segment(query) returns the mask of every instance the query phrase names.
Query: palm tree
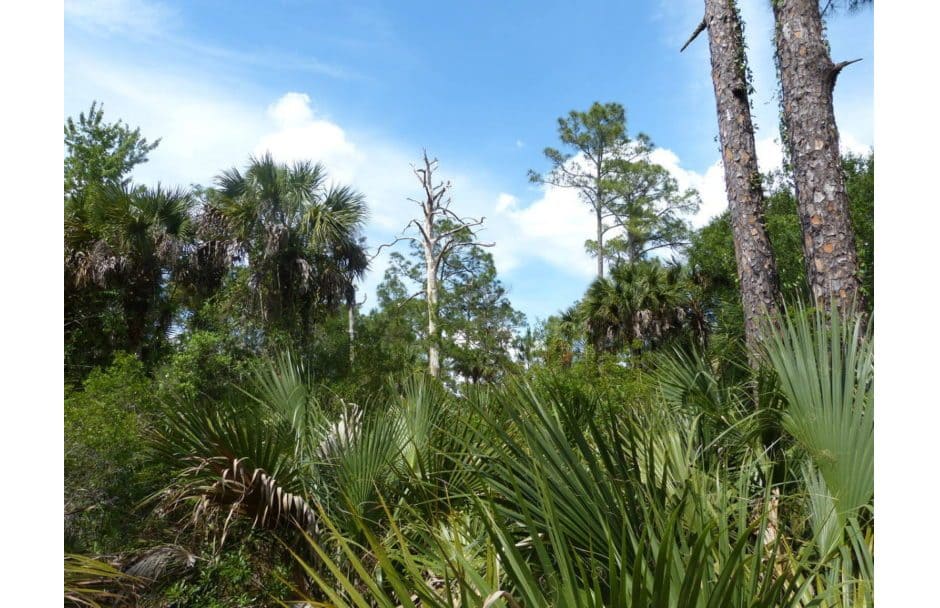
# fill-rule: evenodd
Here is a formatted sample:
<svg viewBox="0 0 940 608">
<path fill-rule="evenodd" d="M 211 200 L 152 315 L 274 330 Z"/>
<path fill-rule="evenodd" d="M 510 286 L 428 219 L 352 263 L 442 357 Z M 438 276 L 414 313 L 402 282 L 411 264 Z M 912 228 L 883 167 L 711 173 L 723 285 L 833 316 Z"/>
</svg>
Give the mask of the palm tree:
<svg viewBox="0 0 940 608">
<path fill-rule="evenodd" d="M 586 326 L 588 337 L 597 350 L 612 352 L 628 347 L 634 350 L 662 342 L 688 322 L 692 322 L 694 330 L 703 327 L 691 290 L 681 265 L 665 265 L 657 261 L 642 261 L 637 263 L 616 265 L 611 271 L 609 278 L 595 280 L 589 288 L 582 303 L 581 313 Z"/>
<path fill-rule="evenodd" d="M 180 266 L 180 261 L 192 235 L 191 211 L 192 199 L 188 192 L 176 189 L 133 187 L 126 184 L 110 184 L 89 188 L 79 196 L 65 198 L 65 257 L 66 335 L 77 332 L 90 323 L 101 321 L 109 308 L 125 322 L 125 339 L 111 343 L 110 348 L 124 348 L 146 359 L 170 329 L 174 311 L 168 292 L 169 279 Z M 91 293 L 97 295 L 90 306 L 84 299 Z"/>
<path fill-rule="evenodd" d="M 247 262 L 251 285 L 257 297 L 256 304 L 266 325 L 293 333 L 299 330 L 302 342 L 315 311 L 322 309 L 332 311 L 348 301 L 355 281 L 363 276 L 368 264 L 360 234 L 368 213 L 363 195 L 347 186 L 326 185 L 327 175 L 322 164 L 305 161 L 288 165 L 275 162 L 269 153 L 259 158 L 251 158 L 245 173 L 234 168 L 224 172 L 216 180 L 217 188 L 209 192 L 205 216 L 208 221 L 222 221 L 227 245 L 220 248 L 230 252 L 230 258 Z M 203 245 L 219 247 L 219 241 L 208 241 Z"/>
</svg>

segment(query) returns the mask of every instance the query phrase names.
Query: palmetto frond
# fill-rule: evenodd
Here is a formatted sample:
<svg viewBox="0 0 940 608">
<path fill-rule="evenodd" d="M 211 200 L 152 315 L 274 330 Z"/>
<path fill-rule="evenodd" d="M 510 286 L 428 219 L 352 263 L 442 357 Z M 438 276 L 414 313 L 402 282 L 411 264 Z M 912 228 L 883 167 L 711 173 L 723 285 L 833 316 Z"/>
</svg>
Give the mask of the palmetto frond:
<svg viewBox="0 0 940 608">
<path fill-rule="evenodd" d="M 182 546 L 176 545 L 163 545 L 151 548 L 135 556 L 133 560 L 125 569 L 125 573 L 150 584 L 180 576 L 196 565 L 197 556 Z"/>
<path fill-rule="evenodd" d="M 244 177 L 238 169 L 233 167 L 233 168 L 222 171 L 215 179 L 216 186 L 219 192 L 226 198 L 236 198 L 245 193 L 245 181 Z"/>
<path fill-rule="evenodd" d="M 167 512 L 189 505 L 194 523 L 213 518 L 220 520 L 223 540 L 229 522 L 236 516 L 249 518 L 255 525 L 284 529 L 295 523 L 312 532 L 318 506 L 333 511 L 350 505 L 360 517 L 374 511 L 378 505 L 376 492 L 396 478 L 396 460 L 402 457 L 407 439 L 402 417 L 394 410 L 387 416 L 367 416 L 356 404 L 344 404 L 338 415 L 330 416 L 321 408 L 312 379 L 288 352 L 256 370 L 253 386 L 246 390 L 243 401 L 224 403 L 178 404 L 169 412 L 163 427 L 155 436 L 156 452 L 177 470 L 174 481 L 156 497 Z"/>
<path fill-rule="evenodd" d="M 164 504 L 173 508 L 173 502 L 195 501 L 193 517 L 196 522 L 208 516 L 211 511 L 224 511 L 226 524 L 237 514 L 247 516 L 254 525 L 271 528 L 286 527 L 297 525 L 304 529 L 311 529 L 315 522 L 314 510 L 301 494 L 285 490 L 285 486 L 263 469 L 252 465 L 244 458 L 215 457 L 211 458 L 193 458 L 191 468 L 183 470 L 182 475 L 197 480 L 208 473 L 212 483 L 181 484 L 175 488 L 176 492 L 168 494 Z M 222 528 L 222 543 L 227 528 Z"/>
<path fill-rule="evenodd" d="M 186 505 L 190 505 L 194 524 L 218 516 L 223 523 L 221 539 L 225 537 L 228 522 L 236 515 L 246 516 L 258 526 L 277 527 L 298 523 L 305 526 L 313 525 L 312 512 L 303 497 L 304 481 L 300 468 L 293 457 L 294 434 L 286 421 L 270 415 L 270 408 L 257 402 L 221 403 L 177 404 L 168 412 L 163 428 L 156 431 L 155 442 L 156 453 L 177 470 L 174 481 L 156 496 L 165 511 L 174 511 Z"/>
<path fill-rule="evenodd" d="M 347 186 L 338 186 L 334 185 L 307 205 L 305 210 L 304 227 L 308 235 L 316 243 L 333 244 L 348 240 L 350 235 L 358 232 L 366 221 L 368 216 L 364 196 L 360 193 Z"/>
<path fill-rule="evenodd" d="M 796 316 L 785 321 L 782 329 L 774 334 L 767 346 L 768 355 L 781 380 L 781 387 L 787 397 L 788 407 L 784 421 L 787 429 L 801 442 L 817 465 L 834 495 L 840 502 L 840 510 L 852 511 L 868 503 L 873 493 L 873 458 L 874 382 L 873 339 L 862 318 L 842 318 L 838 311 L 809 313 L 801 308 Z"/>
<path fill-rule="evenodd" d="M 863 318 L 841 316 L 838 310 L 810 312 L 800 307 L 779 328 L 771 331 L 771 337 L 766 343 L 767 356 L 778 376 L 787 404 L 783 420 L 784 427 L 806 451 L 819 475 L 818 479 L 811 470 L 806 475 L 816 493 L 827 491 L 831 494 L 833 515 L 839 529 L 872 500 L 874 489 L 874 380 L 873 341 L 869 326 Z M 823 498 L 814 498 L 812 502 L 821 538 L 831 538 L 829 513 L 822 511 Z"/>
<path fill-rule="evenodd" d="M 285 189 L 296 202 L 308 204 L 315 201 L 320 197 L 327 178 L 327 173 L 325 167 L 322 163 L 312 163 L 308 161 L 297 161 L 284 173 Z"/>
<path fill-rule="evenodd" d="M 754 469 L 742 469 L 738 485 L 691 474 L 697 463 L 655 438 L 664 427 L 651 428 L 638 421 L 604 431 L 593 423 L 586 432 L 562 424 L 566 405 L 541 403 L 543 395 L 518 385 L 506 394 L 496 396 L 496 412 L 481 403 L 475 431 L 496 448 L 481 462 L 466 465 L 483 478 L 486 487 L 471 496 L 465 511 L 430 518 L 411 501 L 397 505 L 380 499 L 389 531 L 383 536 L 372 521 L 353 515 L 358 544 L 327 513 L 320 513 L 326 534 L 307 538 L 323 569 L 297 556 L 320 593 L 335 606 L 593 606 L 762 607 L 803 605 L 805 589 L 814 581 L 811 563 L 788 553 L 779 542 L 766 560 L 761 531 L 766 523 L 766 513 L 751 521 L 748 482 Z M 686 484 L 697 484 L 695 492 L 686 491 Z"/>
<path fill-rule="evenodd" d="M 111 564 L 86 556 L 70 554 L 64 554 L 64 598 L 66 606 L 97 608 L 114 605 L 118 601 L 131 601 L 134 597 L 134 589 L 142 580 L 134 576 L 122 572 Z"/>
</svg>

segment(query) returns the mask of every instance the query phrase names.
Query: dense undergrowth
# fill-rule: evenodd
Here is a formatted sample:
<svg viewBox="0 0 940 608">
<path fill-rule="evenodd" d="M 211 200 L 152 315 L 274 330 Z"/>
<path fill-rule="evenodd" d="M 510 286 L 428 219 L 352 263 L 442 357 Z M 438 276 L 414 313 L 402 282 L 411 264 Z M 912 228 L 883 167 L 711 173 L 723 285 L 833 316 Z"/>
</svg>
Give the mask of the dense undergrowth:
<svg viewBox="0 0 940 608">
<path fill-rule="evenodd" d="M 319 382 L 315 372 L 287 353 L 244 369 L 236 388 L 210 394 L 176 382 L 148 388 L 130 360 L 92 377 L 66 410 L 87 420 L 110 415 L 106 402 L 88 397 L 96 392 L 143 405 L 123 423 L 141 432 L 99 438 L 96 456 L 134 472 L 134 486 L 116 477 L 103 486 L 119 501 L 103 512 L 128 514 L 122 521 L 96 519 L 96 509 L 77 513 L 71 551 L 97 554 L 101 559 L 66 558 L 66 602 L 91 605 L 202 606 L 308 605 L 315 606 L 868 606 L 873 595 L 873 342 L 861 321 L 795 310 L 765 345 L 764 369 L 756 373 L 689 350 L 654 353 L 641 369 L 616 366 L 623 378 L 602 383 L 582 368 L 535 366 L 494 385 L 466 386 L 455 392 L 420 374 L 388 381 L 385 389 L 354 400 Z"/>
</svg>

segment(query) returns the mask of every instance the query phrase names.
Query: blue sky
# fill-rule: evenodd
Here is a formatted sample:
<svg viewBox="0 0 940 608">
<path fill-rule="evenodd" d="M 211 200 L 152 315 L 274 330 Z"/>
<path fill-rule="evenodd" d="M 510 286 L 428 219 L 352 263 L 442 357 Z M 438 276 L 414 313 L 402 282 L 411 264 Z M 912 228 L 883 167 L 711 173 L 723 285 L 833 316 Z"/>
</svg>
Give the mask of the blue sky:
<svg viewBox="0 0 940 608">
<path fill-rule="evenodd" d="M 367 235 L 372 246 L 391 240 L 413 215 L 417 183 L 409 168 L 424 148 L 441 160 L 440 175 L 453 181 L 454 208 L 463 213 L 487 216 L 484 238 L 498 243 L 492 251 L 513 303 L 535 321 L 568 306 L 581 295 L 592 277 L 593 264 L 582 248 L 591 231 L 590 211 L 569 193 L 528 184 L 526 171 L 546 169 L 541 149 L 556 144 L 556 118 L 573 109 L 585 109 L 594 101 L 618 101 L 627 107 L 629 130 L 649 133 L 658 147 L 655 158 L 674 173 L 681 185 L 699 188 L 704 206 L 693 222 L 699 226 L 726 206 L 716 140 L 717 130 L 705 35 L 681 55 L 678 50 L 701 16 L 702 0 L 651 0 L 644 2 L 304 2 L 293 0 L 274 2 L 117 0 L 65 1 L 65 114 L 76 115 L 96 99 L 104 102 L 106 116 L 140 126 L 146 136 L 164 141 L 134 176 L 144 183 L 208 184 L 221 169 L 245 163 L 249 155 L 269 150 L 282 161 L 303 158 L 324 161 L 333 176 L 366 192 L 372 213 Z M 834 60 L 864 58 L 841 74 L 834 99 L 844 148 L 860 152 L 873 145 L 873 16 L 868 9 L 830 19 L 829 34 Z M 772 18 L 768 0 L 740 0 L 757 94 L 753 98 L 760 162 L 766 170 L 779 165 L 776 88 L 772 57 Z M 371 293 L 381 277 L 387 254 L 382 253 L 363 289 Z"/>
</svg>

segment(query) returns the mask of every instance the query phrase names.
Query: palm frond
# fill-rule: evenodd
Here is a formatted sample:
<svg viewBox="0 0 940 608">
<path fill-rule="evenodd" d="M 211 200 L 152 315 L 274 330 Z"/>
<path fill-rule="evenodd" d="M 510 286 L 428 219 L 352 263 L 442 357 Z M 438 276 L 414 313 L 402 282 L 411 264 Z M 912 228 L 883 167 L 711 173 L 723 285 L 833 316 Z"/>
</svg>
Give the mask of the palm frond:
<svg viewBox="0 0 940 608">
<path fill-rule="evenodd" d="M 64 598 L 66 606 L 101 608 L 123 601 L 128 603 L 134 599 L 134 587 L 141 582 L 139 578 L 122 572 L 112 565 L 87 556 L 72 554 L 64 554 Z"/>
<path fill-rule="evenodd" d="M 873 339 L 862 318 L 843 318 L 837 310 L 808 312 L 800 306 L 766 342 L 767 355 L 780 380 L 780 387 L 788 402 L 782 423 L 806 451 L 821 475 L 835 502 L 840 517 L 853 515 L 873 499 L 874 456 Z"/>
</svg>

